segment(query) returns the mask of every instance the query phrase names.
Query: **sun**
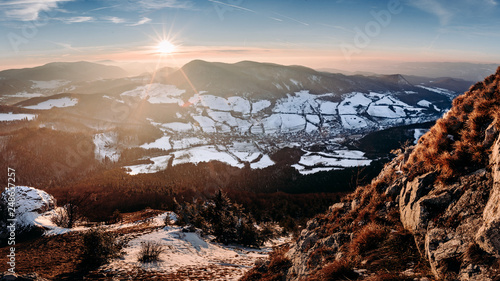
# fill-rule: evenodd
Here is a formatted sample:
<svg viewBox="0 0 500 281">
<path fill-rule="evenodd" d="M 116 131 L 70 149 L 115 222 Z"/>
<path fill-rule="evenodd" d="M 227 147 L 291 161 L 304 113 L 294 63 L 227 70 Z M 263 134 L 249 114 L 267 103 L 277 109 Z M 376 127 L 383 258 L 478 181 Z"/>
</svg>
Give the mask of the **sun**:
<svg viewBox="0 0 500 281">
<path fill-rule="evenodd" d="M 161 54 L 169 54 L 173 53 L 176 49 L 176 46 L 169 41 L 168 40 L 164 40 L 160 42 L 159 43 L 157 46 L 157 51 Z"/>
</svg>

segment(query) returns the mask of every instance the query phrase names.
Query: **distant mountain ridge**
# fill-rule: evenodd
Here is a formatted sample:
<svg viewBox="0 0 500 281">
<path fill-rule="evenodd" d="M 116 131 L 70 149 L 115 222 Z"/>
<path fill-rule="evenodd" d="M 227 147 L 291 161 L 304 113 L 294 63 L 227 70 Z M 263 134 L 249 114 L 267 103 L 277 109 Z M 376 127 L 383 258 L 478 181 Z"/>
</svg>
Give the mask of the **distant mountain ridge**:
<svg viewBox="0 0 500 281">
<path fill-rule="evenodd" d="M 40 81 L 61 80 L 68 80 L 73 82 L 90 81 L 101 79 L 109 79 L 125 77 L 129 75 L 121 68 L 113 66 L 108 66 L 100 64 L 82 61 L 78 62 L 55 62 L 32 68 L 15 69 L 0 71 L 0 77 L 7 79 L 30 80 Z"/>
<path fill-rule="evenodd" d="M 361 92 L 376 91 L 422 91 L 410 83 L 401 75 L 383 75 L 369 76 L 355 75 L 351 76 L 317 71 L 303 66 L 287 66 L 269 63 L 263 63 L 244 61 L 232 64 L 224 63 L 215 63 L 199 60 L 195 60 L 188 63 L 177 71 L 165 77 L 159 77 L 158 81 L 163 83 L 172 84 L 189 92 L 202 90 L 212 94 L 224 96 L 236 94 L 264 97 L 271 97 L 301 90 L 307 90 L 312 94 L 322 94 L 329 93 L 342 94 L 357 91 Z"/>
<path fill-rule="evenodd" d="M 155 73 L 139 76 L 73 82 L 65 79 L 80 74 L 74 71 L 92 71 L 92 78 L 100 77 L 99 71 L 113 71 L 117 68 L 90 63 L 55 63 L 36 68 L 7 72 L 11 77 L 28 75 L 28 79 L 53 79 L 49 80 L 24 80 L 23 89 L 0 97 L 16 108 L 16 112 L 27 114 L 42 125 L 57 130 L 82 131 L 89 135 L 95 147 L 95 160 L 119 163 L 133 174 L 158 172 L 179 164 L 215 161 L 220 161 L 239 168 L 247 166 L 254 169 L 261 169 L 275 165 L 270 156 L 282 149 L 293 147 L 303 155 L 287 165 L 304 175 L 314 173 L 368 165 L 375 159 L 367 159 L 362 151 L 347 149 L 343 143 L 351 136 L 361 137 L 372 132 L 397 126 L 419 124 L 434 121 L 450 108 L 451 100 L 460 93 L 423 82 L 415 85 L 401 75 L 351 76 L 321 72 L 306 67 L 244 61 L 233 64 L 195 60 L 178 69 L 164 68 Z M 136 138 L 126 135 L 132 129 L 142 128 L 145 132 Z M 419 135 L 419 130 L 407 132 L 413 142 Z M 127 160 L 119 160 L 129 150 L 135 150 Z M 44 76 L 46 68 L 53 70 L 51 76 Z M 124 72 L 119 71 L 110 75 L 121 76 Z M 13 80 L 3 79 L 7 86 Z M 15 118 L 6 112 L 5 118 Z M 67 69 L 63 76 L 61 69 Z M 26 115 L 15 115 L 20 118 Z"/>
</svg>

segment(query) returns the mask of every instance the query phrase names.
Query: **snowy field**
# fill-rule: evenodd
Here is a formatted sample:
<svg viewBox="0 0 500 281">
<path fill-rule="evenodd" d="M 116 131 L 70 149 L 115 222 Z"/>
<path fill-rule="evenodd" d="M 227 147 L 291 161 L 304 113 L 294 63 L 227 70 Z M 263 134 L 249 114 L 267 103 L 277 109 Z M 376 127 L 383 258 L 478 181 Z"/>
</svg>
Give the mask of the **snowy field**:
<svg viewBox="0 0 500 281">
<path fill-rule="evenodd" d="M 11 112 L 9 113 L 0 113 L 0 122 L 3 121 L 13 121 L 26 119 L 28 120 L 32 120 L 37 117 L 33 114 L 20 114 L 22 113 L 16 114 L 15 114 Z"/>
<path fill-rule="evenodd" d="M 50 99 L 40 103 L 36 105 L 26 106 L 24 106 L 24 108 L 29 109 L 46 110 L 54 108 L 54 107 L 61 108 L 74 106 L 78 103 L 78 99 L 74 98 L 66 97 L 62 97 L 64 98 L 54 99 Z"/>
<path fill-rule="evenodd" d="M 179 226 L 165 226 L 165 221 L 167 217 L 171 223 L 175 223 L 177 216 L 172 212 L 165 212 L 158 215 L 151 215 L 136 221 L 130 221 L 102 226 L 105 231 L 126 233 L 120 239 L 125 239 L 126 243 L 123 249 L 123 256 L 115 259 L 99 268 L 97 271 L 115 276 L 129 276 L 139 270 L 159 276 L 169 276 L 173 274 L 179 274 L 186 276 L 186 280 L 237 280 L 259 260 L 266 260 L 272 247 L 290 241 L 289 237 L 278 238 L 268 242 L 259 249 L 224 245 L 210 241 L 212 237 L 204 237 L 198 232 L 186 232 Z M 51 219 L 63 209 L 57 206 L 53 196 L 41 190 L 25 186 L 16 186 L 15 191 L 17 199 L 15 203 L 17 226 L 35 225 L 45 229 L 45 236 L 60 235 L 70 232 L 78 232 L 87 231 L 91 227 L 79 226 L 70 229 L 56 226 Z M 163 246 L 164 250 L 158 262 L 144 263 L 138 261 L 138 254 L 143 242 L 154 242 Z M 2 196 L 5 201 L 9 196 L 7 192 L 3 192 Z"/>
<path fill-rule="evenodd" d="M 358 167 L 371 165 L 370 164 L 372 160 L 367 159 L 362 151 L 348 150 L 339 150 L 331 153 L 303 151 L 306 152 L 301 158 L 298 164 L 292 166 L 299 171 L 302 175 L 307 175 L 323 171 L 337 170 L 349 167 Z"/>
<path fill-rule="evenodd" d="M 218 97 L 202 91 L 183 101 L 180 96 L 185 92 L 169 85 L 153 84 L 148 87 L 144 86 L 124 93 L 121 96 L 133 96 L 148 100 L 153 103 L 176 103 L 185 109 L 182 114 L 176 113 L 176 117 L 190 122 L 181 122 L 161 123 L 149 118 L 150 123 L 164 132 L 163 136 L 153 142 L 140 145 L 143 149 L 161 149 L 167 153 L 163 156 L 152 158 L 152 163 L 128 166 L 129 174 L 152 173 L 166 169 L 170 160 L 173 166 L 186 163 L 196 163 L 214 161 L 219 161 L 241 169 L 248 162 L 253 169 L 261 169 L 274 165 L 268 154 L 251 142 L 244 145 L 220 145 L 216 142 L 198 136 L 202 134 L 218 134 L 226 138 L 235 136 L 248 138 L 300 134 L 300 133 L 315 134 L 320 130 L 332 138 L 342 133 L 378 129 L 397 124 L 408 124 L 426 121 L 424 110 L 435 107 L 430 101 L 422 100 L 415 106 L 411 106 L 397 99 L 389 93 L 365 93 L 355 92 L 343 95 L 340 102 L 329 101 L 337 95 L 331 94 L 314 95 L 305 90 L 290 94 L 273 102 L 266 100 L 252 100 L 242 97 Z M 308 174 L 351 167 L 370 165 L 371 161 L 356 152 L 323 154 L 307 152 L 294 167 L 302 174 Z"/>
<path fill-rule="evenodd" d="M 95 134 L 93 141 L 95 145 L 95 149 L 94 151 L 96 159 L 100 161 L 107 159 L 113 162 L 119 161 L 120 156 L 120 152 L 117 146 L 118 134 L 115 132 L 107 132 L 103 133 Z"/>
</svg>

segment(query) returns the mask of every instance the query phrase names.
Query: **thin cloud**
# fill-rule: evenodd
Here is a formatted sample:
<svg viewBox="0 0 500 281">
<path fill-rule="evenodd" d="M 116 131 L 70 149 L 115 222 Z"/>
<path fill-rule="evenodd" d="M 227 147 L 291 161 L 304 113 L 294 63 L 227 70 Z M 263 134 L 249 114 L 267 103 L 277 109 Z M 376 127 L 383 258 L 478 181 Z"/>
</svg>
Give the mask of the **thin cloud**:
<svg viewBox="0 0 500 281">
<path fill-rule="evenodd" d="M 282 17 L 290 20 L 301 24 L 307 26 L 309 26 L 309 24 L 298 20 L 284 15 L 280 14 L 276 12 L 273 12 L 277 15 L 278 15 Z"/>
<path fill-rule="evenodd" d="M 137 26 L 142 25 L 148 23 L 152 21 L 152 19 L 145 17 L 144 17 L 136 23 L 127 25 L 130 26 Z"/>
<path fill-rule="evenodd" d="M 268 17 L 271 19 L 277 21 L 282 22 L 283 20 L 273 17 Z"/>
<path fill-rule="evenodd" d="M 465 18 L 470 19 L 484 19 L 486 14 L 496 13 L 498 6 L 497 0 L 407 0 L 408 5 L 409 5 L 436 16 L 439 20 L 441 25 L 444 26 L 450 25 L 453 20 L 453 23 L 459 22 Z"/>
<path fill-rule="evenodd" d="M 342 26 L 336 25 L 332 25 L 321 23 L 318 24 L 321 25 L 332 28 L 342 30 L 350 33 L 354 33 L 354 31 L 346 28 Z"/>
<path fill-rule="evenodd" d="M 115 8 L 120 6 L 118 5 L 112 5 L 114 6 L 109 6 L 101 7 L 93 9 L 86 11 L 86 13 L 98 11 L 106 9 L 110 9 Z"/>
<path fill-rule="evenodd" d="M 409 4 L 419 9 L 434 15 L 438 17 L 441 24 L 442 25 L 446 25 L 450 22 L 454 15 L 452 11 L 451 10 L 444 7 L 441 3 L 436 0 L 421 0 L 417 1 L 410 1 Z"/>
<path fill-rule="evenodd" d="M 116 24 L 123 23 L 125 23 L 125 19 L 120 18 L 118 17 L 110 16 L 108 17 L 104 17 L 103 19 L 107 21 L 109 21 Z"/>
<path fill-rule="evenodd" d="M 13 0 L 9 1 L 5 1 L 2 3 L 0 3 L 1 10 L 3 10 L 6 17 L 14 20 L 25 21 L 33 21 L 38 19 L 40 12 L 45 11 L 49 11 L 58 8 L 59 3 L 74 1 L 75 0 Z"/>
<path fill-rule="evenodd" d="M 73 51 L 82 52 L 82 50 L 72 47 L 71 44 L 58 42 L 51 42 L 54 44 Z"/>
<path fill-rule="evenodd" d="M 210 2 L 218 4 L 223 5 L 234 8 L 242 10 L 247 11 L 254 13 L 256 13 L 255 11 L 250 9 L 239 6 L 226 3 L 214 0 L 207 0 Z"/>
<path fill-rule="evenodd" d="M 190 1 L 168 0 L 141 0 L 137 2 L 143 9 L 150 10 L 156 10 L 166 8 L 174 8 L 187 9 L 192 7 L 192 5 Z"/>
<path fill-rule="evenodd" d="M 83 16 L 79 16 L 77 17 L 65 18 L 61 18 L 60 20 L 66 23 L 77 23 L 90 22 L 94 21 L 94 19 L 93 17 Z"/>
</svg>

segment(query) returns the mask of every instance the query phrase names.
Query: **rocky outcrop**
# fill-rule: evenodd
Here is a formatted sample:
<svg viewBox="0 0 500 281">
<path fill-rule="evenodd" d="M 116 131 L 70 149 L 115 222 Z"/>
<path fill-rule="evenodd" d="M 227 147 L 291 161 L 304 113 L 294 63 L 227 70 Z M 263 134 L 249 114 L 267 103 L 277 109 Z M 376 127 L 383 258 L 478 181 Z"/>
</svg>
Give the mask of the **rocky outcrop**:
<svg viewBox="0 0 500 281">
<path fill-rule="evenodd" d="M 6 273 L 0 274 L 0 281 L 49 281 L 35 273 L 25 274 L 27 275 L 21 275 L 14 273 L 4 272 Z"/>
<path fill-rule="evenodd" d="M 16 225 L 16 231 L 19 235 L 20 232 L 27 231 L 31 228 L 36 225 L 35 220 L 40 214 L 53 210 L 56 205 L 56 201 L 54 197 L 46 192 L 35 188 L 24 186 L 17 186 L 6 190 L 0 195 L 3 212 L 2 220 L 0 222 L 2 225 L 0 232 L 0 236 L 5 237 L 7 229 L 6 226 L 9 221 L 10 224 L 13 220 Z"/>
<path fill-rule="evenodd" d="M 291 263 L 285 280 L 336 280 L 350 272 L 349 279 L 362 280 L 366 277 L 384 276 L 381 280 L 394 276 L 422 280 L 432 278 L 443 280 L 500 280 L 500 67 L 496 75 L 488 77 L 485 82 L 474 85 L 468 93 L 458 98 L 450 112 L 416 146 L 400 152 L 368 186 L 360 187 L 342 203 L 334 204 L 327 213 L 310 221 L 285 256 Z M 420 265 L 420 258 L 427 260 L 427 265 Z M 412 260 L 412 254 L 420 257 Z"/>
<path fill-rule="evenodd" d="M 478 232 L 476 236 L 476 242 L 480 245 L 482 249 L 491 254 L 498 256 L 500 255 L 500 178 L 500 138 L 498 138 L 495 143 L 493 149 L 490 162 L 492 171 L 493 183 L 491 194 L 487 204 L 483 213 L 483 224 Z"/>
<path fill-rule="evenodd" d="M 288 271 L 287 280 L 303 280 L 310 275 L 311 269 L 314 269 L 316 265 L 312 265 L 309 261 L 314 252 L 318 251 L 320 249 L 328 249 L 329 252 L 336 253 L 335 259 L 340 259 L 342 255 L 340 247 L 352 239 L 352 235 L 341 232 L 336 232 L 325 237 L 320 237 L 316 230 L 321 225 L 317 219 L 312 219 L 307 223 L 307 227 L 302 231 L 297 241 L 290 249 L 285 256 L 290 260 L 292 265 Z M 330 212 L 345 212 L 351 208 L 351 203 L 339 203 L 330 207 Z"/>
</svg>

